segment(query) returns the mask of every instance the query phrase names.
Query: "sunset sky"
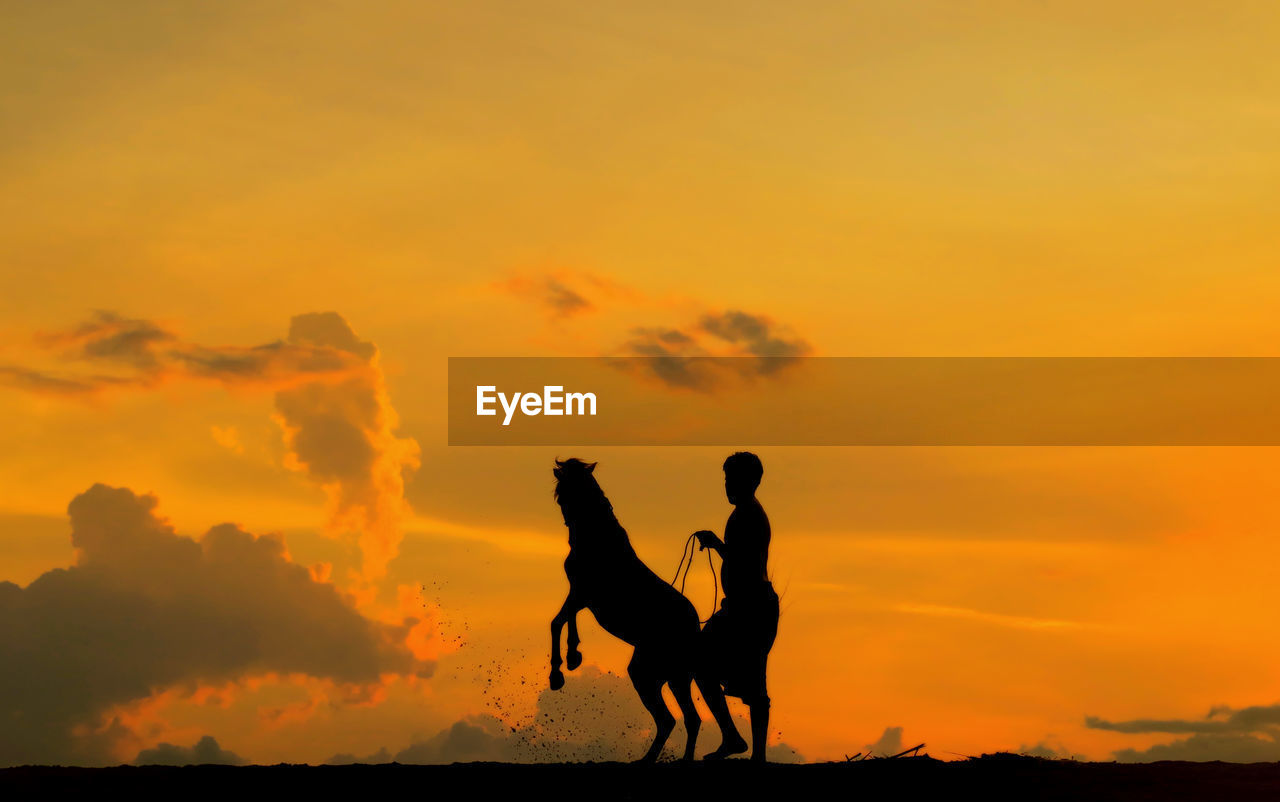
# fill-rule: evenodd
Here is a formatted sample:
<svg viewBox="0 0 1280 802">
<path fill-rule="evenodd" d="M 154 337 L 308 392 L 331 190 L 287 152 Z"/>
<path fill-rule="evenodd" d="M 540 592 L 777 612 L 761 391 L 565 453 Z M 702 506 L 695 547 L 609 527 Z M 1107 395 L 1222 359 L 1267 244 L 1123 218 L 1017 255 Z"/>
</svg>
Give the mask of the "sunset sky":
<svg viewBox="0 0 1280 802">
<path fill-rule="evenodd" d="M 724 333 L 739 313 L 797 352 L 822 356 L 1279 356 L 1280 7 L 1268 2 L 930 2 L 776 3 L 70 2 L 6 2 L 0 40 L 0 596 L 0 763 L 113 763 L 176 755 L 260 761 L 637 758 L 649 722 L 624 677 L 628 650 L 582 614 L 584 666 L 556 696 L 547 691 L 548 623 L 565 596 L 566 531 L 551 495 L 553 458 L 588 458 L 642 559 L 669 577 L 690 531 L 724 528 L 723 448 L 448 447 L 447 357 L 639 354 L 664 332 L 678 332 L 709 353 L 750 353 L 753 343 Z M 767 448 L 760 497 L 773 523 L 771 570 L 784 610 L 769 669 L 777 753 L 816 760 L 922 742 L 939 759 L 1007 749 L 1094 759 L 1280 759 L 1280 476 L 1275 448 Z M 712 590 L 702 562 L 690 574 L 689 597 L 707 616 Z"/>
</svg>

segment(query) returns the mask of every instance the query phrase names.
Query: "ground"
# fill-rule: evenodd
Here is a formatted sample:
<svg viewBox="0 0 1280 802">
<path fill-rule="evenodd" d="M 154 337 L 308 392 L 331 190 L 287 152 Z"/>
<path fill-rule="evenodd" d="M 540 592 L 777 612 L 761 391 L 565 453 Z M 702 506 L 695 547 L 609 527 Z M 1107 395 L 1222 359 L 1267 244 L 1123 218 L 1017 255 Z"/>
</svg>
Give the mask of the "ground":
<svg viewBox="0 0 1280 802">
<path fill-rule="evenodd" d="M 30 767 L 0 769 L 0 798 L 15 800 L 37 798 L 166 796 L 289 795 L 281 798 L 395 798 L 457 795 L 465 799 L 522 799 L 551 796 L 572 800 L 752 800 L 814 797 L 878 800 L 1028 799 L 1043 800 L 1227 800 L 1280 798 L 1280 763 L 1250 764 L 1167 762 L 1141 764 L 1089 763 L 1008 756 L 986 756 L 975 760 L 944 762 L 926 758 L 755 767 L 745 761 L 645 766 L 611 763 L 530 765 L 478 763 L 437 766 L 384 765 L 328 766 L 283 765 L 273 766 L 120 767 L 93 769 Z"/>
</svg>

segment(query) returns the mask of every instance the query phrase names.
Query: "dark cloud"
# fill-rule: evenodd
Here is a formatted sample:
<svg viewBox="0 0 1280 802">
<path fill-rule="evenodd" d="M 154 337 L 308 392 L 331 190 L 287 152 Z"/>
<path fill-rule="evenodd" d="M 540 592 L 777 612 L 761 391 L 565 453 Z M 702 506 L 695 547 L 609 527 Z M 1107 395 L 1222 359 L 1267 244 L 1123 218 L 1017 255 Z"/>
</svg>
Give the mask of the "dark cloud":
<svg viewBox="0 0 1280 802">
<path fill-rule="evenodd" d="M 1166 744 L 1158 744 L 1144 750 L 1124 749 L 1115 751 L 1112 756 L 1119 762 L 1146 762 L 1166 760 L 1197 761 L 1217 761 L 1246 763 L 1263 762 L 1271 763 L 1280 761 L 1280 742 L 1272 737 L 1233 733 L 1195 734 Z"/>
<path fill-rule="evenodd" d="M 1067 759 L 1073 756 L 1061 745 L 1052 744 L 1047 741 L 1041 741 L 1033 745 L 1023 745 L 1011 751 L 1016 754 L 1049 759 Z"/>
<path fill-rule="evenodd" d="M 629 338 L 611 354 L 644 359 L 620 359 L 614 363 L 618 368 L 646 376 L 672 388 L 709 392 L 733 382 L 774 375 L 799 358 L 814 352 L 810 343 L 768 317 L 734 309 L 705 313 L 685 327 L 637 326 L 630 330 Z M 581 272 L 561 271 L 531 275 L 517 275 L 498 282 L 492 286 L 545 308 L 553 318 L 566 318 L 597 308 L 588 295 L 671 309 L 670 299 L 644 299 L 640 293 L 599 276 Z"/>
<path fill-rule="evenodd" d="M 701 330 L 739 348 L 744 353 L 761 359 L 761 373 L 776 370 L 794 358 L 810 353 L 813 349 L 805 340 L 783 333 L 777 325 L 765 317 L 734 310 L 721 313 L 704 315 L 698 325 Z"/>
<path fill-rule="evenodd" d="M 302 349 L 315 349 L 342 354 L 367 367 L 339 381 L 307 383 L 278 391 L 275 400 L 292 464 L 324 489 L 329 498 L 329 528 L 339 534 L 355 533 L 363 556 L 362 576 L 366 579 L 379 578 L 397 553 L 402 536 L 401 522 L 409 511 L 404 499 L 404 474 L 417 466 L 419 449 L 415 440 L 396 437 L 397 417 L 386 392 L 383 375 L 377 363 L 377 347 L 359 339 L 344 319 L 337 313 L 311 313 L 292 318 L 287 346 Z"/>
<path fill-rule="evenodd" d="M 616 364 L 625 369 L 642 372 L 673 388 L 703 391 L 713 391 L 734 381 L 773 376 L 813 350 L 810 344 L 763 316 L 732 310 L 702 316 L 695 324 L 685 329 L 662 327 L 644 327 L 633 329 L 631 338 L 620 348 L 623 353 L 643 360 L 619 360 Z"/>
<path fill-rule="evenodd" d="M 36 341 L 70 361 L 123 369 L 118 375 L 101 374 L 64 375 L 25 366 L 0 366 L 0 384 L 41 394 L 85 397 L 109 388 L 150 387 L 173 380 L 204 380 L 276 391 L 276 409 L 284 429 L 290 467 L 298 469 L 321 486 L 329 497 L 331 533 L 356 537 L 364 557 L 361 580 L 379 577 L 396 554 L 401 537 L 401 520 L 409 511 L 403 497 L 405 472 L 416 467 L 419 449 L 415 440 L 395 436 L 398 418 L 389 400 L 375 344 L 359 339 L 346 320 L 334 311 L 294 316 L 286 340 L 251 347 L 203 345 L 187 342 L 151 321 L 124 318 L 112 312 L 97 312 L 92 320 L 67 330 L 40 335 Z"/>
<path fill-rule="evenodd" d="M 1085 724 L 1087 728 L 1133 734 L 1154 733 L 1194 733 L 1221 732 L 1226 730 L 1225 722 L 1208 720 L 1174 720 L 1140 719 L 1114 722 L 1092 717 L 1086 717 Z"/>
<path fill-rule="evenodd" d="M 339 375 L 352 372 L 360 364 L 338 349 L 319 347 L 300 347 L 294 344 L 278 342 L 249 348 L 224 347 L 212 348 L 193 346 L 170 354 L 171 358 L 182 365 L 190 375 L 231 383 L 254 381 L 277 382 L 284 384 L 318 375 Z"/>
<path fill-rule="evenodd" d="M 1214 706 L 1204 719 L 1140 719 L 1120 721 L 1110 721 L 1090 716 L 1084 720 L 1087 728 L 1134 734 L 1166 733 L 1171 734 L 1190 734 L 1187 738 L 1153 746 L 1145 750 L 1123 749 L 1113 753 L 1117 760 L 1131 762 L 1158 760 L 1217 760 L 1241 762 L 1272 761 L 1280 760 L 1280 704 L 1236 709 L 1224 706 Z"/>
<path fill-rule="evenodd" d="M 395 762 L 429 764 L 482 761 L 525 762 L 632 761 L 644 754 L 650 741 L 652 720 L 627 679 L 588 665 L 567 677 L 567 683 L 560 692 L 545 689 L 538 694 L 534 715 L 511 723 L 491 714 L 470 716 L 455 722 L 428 738 L 418 740 L 391 757 Z M 678 722 L 664 750 L 665 759 L 674 759 L 682 752 L 686 736 L 682 722 Z M 768 747 L 769 759 L 777 762 L 803 762 L 802 756 L 787 743 Z M 390 753 L 385 749 L 364 758 L 337 754 L 326 763 L 364 763 L 387 762 Z M 713 722 L 703 721 L 699 752 L 706 752 L 719 743 L 718 731 Z M 739 717 L 736 722 L 741 732 L 749 732 L 749 723 Z"/>
<path fill-rule="evenodd" d="M 593 309 L 594 305 L 580 290 L 570 286 L 570 274 L 521 275 L 515 276 L 496 283 L 497 288 L 540 306 L 553 318 L 567 318 Z M 597 289 L 608 289 L 609 285 L 585 274 L 577 277 L 580 283 L 588 283 Z"/>
<path fill-rule="evenodd" d="M 1280 704 L 1266 706 L 1253 706 L 1237 709 L 1224 706 L 1215 706 L 1204 719 L 1139 719 L 1114 722 L 1091 716 L 1085 718 L 1087 728 L 1128 733 L 1222 733 L 1226 732 L 1247 733 L 1280 727 Z"/>
<path fill-rule="evenodd" d="M 83 395 L 95 392 L 113 381 L 120 385 L 128 382 L 118 382 L 111 377 L 93 376 L 82 378 L 63 377 L 33 369 L 9 365 L 0 365 L 0 384 L 43 395 Z"/>
<path fill-rule="evenodd" d="M 216 525 L 197 541 L 177 534 L 167 520 L 156 515 L 156 497 L 98 484 L 76 497 L 68 507 L 77 559 L 73 567 L 46 572 L 25 588 L 0 581 L 0 764 L 109 762 L 130 733 L 108 715 L 113 707 L 149 698 L 160 690 L 226 683 L 268 673 L 308 675 L 352 686 L 373 686 L 387 673 L 427 675 L 431 665 L 415 660 L 403 643 L 414 618 L 396 627 L 367 619 L 332 585 L 314 580 L 308 569 L 290 561 L 279 537 L 253 535 L 232 524 Z"/>
<path fill-rule="evenodd" d="M 497 762 L 516 762 L 529 744 L 520 730 L 514 733 L 497 718 L 489 715 L 482 715 L 459 721 L 430 738 L 413 744 L 397 753 L 394 758 L 395 762 L 414 764 L 441 764 L 482 761 Z"/>
<path fill-rule="evenodd" d="M 325 761 L 323 765 L 384 764 L 392 762 L 392 754 L 385 748 L 381 748 L 377 752 L 360 758 L 352 753 L 337 753 Z"/>
<path fill-rule="evenodd" d="M 71 354 L 85 360 L 101 360 L 120 363 L 148 372 L 160 369 L 163 357 L 156 347 L 178 341 L 177 335 L 148 320 L 125 318 L 111 311 L 97 310 L 91 319 L 67 331 L 48 333 L 38 336 L 38 341 L 48 347 L 70 348 Z"/>
<path fill-rule="evenodd" d="M 546 283 L 546 290 L 545 303 L 560 316 L 568 316 L 591 309 L 592 305 L 584 296 L 555 279 L 548 279 Z"/>
<path fill-rule="evenodd" d="M 624 369 L 641 372 L 673 388 L 697 390 L 709 390 L 719 385 L 722 378 L 714 362 L 694 338 L 678 330 L 662 328 L 637 328 L 632 331 L 633 337 L 620 349 L 629 356 L 642 357 L 642 360 L 620 360 L 615 364 Z"/>
<path fill-rule="evenodd" d="M 878 740 L 864 747 L 864 751 L 876 756 L 887 757 L 901 752 L 903 748 L 902 734 L 904 729 L 900 726 L 891 726 L 886 728 Z"/>
<path fill-rule="evenodd" d="M 163 742 L 154 748 L 142 750 L 132 762 L 137 765 L 171 765 L 175 766 L 220 764 L 225 765 L 242 765 L 245 761 L 233 752 L 222 749 L 212 736 L 206 735 L 189 748 Z"/>
<path fill-rule="evenodd" d="M 335 312 L 301 314 L 294 316 L 291 321 L 287 342 L 292 346 L 306 348 L 335 349 L 339 352 L 350 354 L 365 362 L 371 361 L 377 353 L 377 348 L 372 343 L 360 340 L 348 323 L 341 315 Z"/>
<path fill-rule="evenodd" d="M 189 342 L 150 320 L 125 318 L 111 311 L 97 311 L 90 320 L 66 330 L 37 334 L 36 343 L 65 363 L 97 367 L 95 371 L 55 370 L 27 365 L 0 365 L 0 383 L 18 389 L 41 394 L 71 396 L 88 395 L 110 389 L 147 388 L 166 381 L 201 379 L 232 385 L 261 385 L 273 389 L 322 380 L 334 380 L 368 368 L 371 344 L 322 342 L 307 340 L 278 341 L 256 346 L 210 346 Z M 340 319 L 335 313 L 316 316 Z"/>
</svg>

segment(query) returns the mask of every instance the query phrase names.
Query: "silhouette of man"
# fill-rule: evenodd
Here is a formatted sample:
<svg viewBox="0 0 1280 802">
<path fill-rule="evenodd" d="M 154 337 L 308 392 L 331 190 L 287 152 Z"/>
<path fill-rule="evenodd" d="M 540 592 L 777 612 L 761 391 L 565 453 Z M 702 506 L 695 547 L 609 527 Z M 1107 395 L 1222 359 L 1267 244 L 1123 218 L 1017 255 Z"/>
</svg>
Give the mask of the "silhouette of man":
<svg viewBox="0 0 1280 802">
<path fill-rule="evenodd" d="M 722 556 L 721 581 L 725 598 L 701 632 L 696 679 L 700 690 L 720 728 L 723 744 L 704 759 L 718 759 L 747 751 L 747 743 L 737 731 L 728 709 L 725 695 L 741 698 L 749 707 L 752 736 L 752 761 L 765 761 L 770 704 L 766 683 L 767 657 L 776 636 L 780 603 L 767 574 L 770 523 L 755 494 L 764 472 L 760 459 L 751 452 L 736 452 L 724 462 L 726 496 L 734 508 L 727 521 L 723 540 L 707 529 L 695 533 L 701 548 L 712 548 Z"/>
</svg>

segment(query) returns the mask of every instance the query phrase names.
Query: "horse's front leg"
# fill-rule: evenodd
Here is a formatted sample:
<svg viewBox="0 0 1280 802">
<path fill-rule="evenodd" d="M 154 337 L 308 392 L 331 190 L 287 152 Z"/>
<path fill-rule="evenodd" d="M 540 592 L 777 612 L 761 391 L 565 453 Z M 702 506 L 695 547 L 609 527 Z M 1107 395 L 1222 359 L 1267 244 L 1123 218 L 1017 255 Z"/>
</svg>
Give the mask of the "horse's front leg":
<svg viewBox="0 0 1280 802">
<path fill-rule="evenodd" d="M 577 623 L 577 615 L 581 608 L 577 607 L 568 616 L 568 649 L 566 655 L 566 664 L 569 671 L 575 671 L 582 663 L 582 655 L 579 649 L 580 642 Z"/>
<path fill-rule="evenodd" d="M 575 653 L 579 663 L 582 656 L 577 652 L 576 615 L 581 606 L 577 601 L 571 588 L 561 609 L 551 621 L 551 661 L 550 686 L 552 690 L 558 690 L 563 687 L 565 679 L 560 669 L 562 661 L 560 654 L 560 637 L 566 623 L 570 624 L 570 669 L 577 667 L 574 658 Z"/>
</svg>

